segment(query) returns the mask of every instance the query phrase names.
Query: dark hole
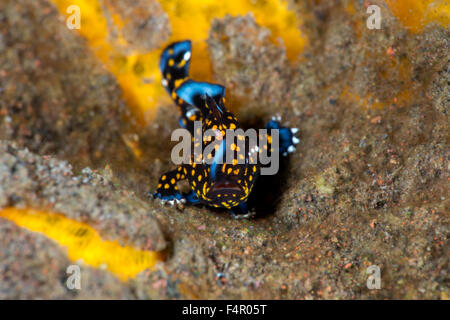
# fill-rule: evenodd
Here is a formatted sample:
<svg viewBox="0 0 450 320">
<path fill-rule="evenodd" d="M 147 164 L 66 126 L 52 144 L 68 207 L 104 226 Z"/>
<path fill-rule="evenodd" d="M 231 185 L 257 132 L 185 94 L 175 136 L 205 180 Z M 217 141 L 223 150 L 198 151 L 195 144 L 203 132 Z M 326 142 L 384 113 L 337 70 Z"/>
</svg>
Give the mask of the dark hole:
<svg viewBox="0 0 450 320">
<path fill-rule="evenodd" d="M 249 211 L 255 211 L 255 219 L 266 217 L 274 213 L 279 205 L 282 194 L 284 192 L 288 176 L 289 160 L 289 156 L 285 157 L 280 154 L 279 169 L 277 174 L 273 175 L 260 175 L 257 180 L 251 193 L 249 198 L 248 205 Z M 244 130 L 251 128 L 256 130 L 265 128 L 266 123 L 262 119 L 254 118 L 248 121 L 242 122 L 240 124 Z M 283 121 L 280 122 L 283 126 Z"/>
</svg>

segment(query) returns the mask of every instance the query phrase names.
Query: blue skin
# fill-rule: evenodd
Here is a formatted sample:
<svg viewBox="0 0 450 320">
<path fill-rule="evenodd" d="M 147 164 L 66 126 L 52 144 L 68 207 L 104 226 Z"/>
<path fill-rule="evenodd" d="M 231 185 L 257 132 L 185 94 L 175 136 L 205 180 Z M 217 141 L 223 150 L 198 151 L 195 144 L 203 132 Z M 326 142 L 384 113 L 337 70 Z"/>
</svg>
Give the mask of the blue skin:
<svg viewBox="0 0 450 320">
<path fill-rule="evenodd" d="M 258 176 L 260 165 L 236 165 L 231 168 L 239 174 L 226 171 L 219 162 L 224 155 L 224 148 L 220 148 L 215 155 L 211 164 L 201 164 L 196 166 L 184 165 L 175 170 L 165 173 L 160 179 L 157 191 L 152 195 L 156 198 L 166 201 L 179 201 L 191 204 L 202 204 L 231 209 L 233 214 L 246 214 L 248 210 L 247 199 Z M 191 52 L 191 41 L 181 41 L 169 45 L 162 53 L 159 66 L 164 79 L 163 84 L 181 110 L 180 126 L 187 129 L 193 134 L 193 122 L 200 119 L 203 124 L 203 133 L 212 126 L 227 128 L 240 128 L 234 115 L 225 108 L 224 102 L 225 88 L 219 85 L 187 79 Z M 266 124 L 266 129 L 279 129 L 279 154 L 286 155 L 295 150 L 295 143 L 299 142 L 294 135 L 295 131 L 281 125 L 279 121 L 273 119 Z M 180 193 L 175 183 L 187 178 L 193 191 L 187 193 Z M 196 185 L 197 179 L 215 191 L 207 194 L 201 193 L 199 198 L 200 187 Z M 243 200 L 230 203 L 224 203 L 224 196 L 231 196 L 228 192 L 238 192 L 232 196 Z M 245 181 L 248 188 L 243 197 L 242 185 L 238 187 L 236 181 Z M 249 172 L 247 176 L 243 174 Z"/>
<path fill-rule="evenodd" d="M 293 139 L 294 135 L 291 131 L 290 128 L 282 127 L 279 121 L 271 120 L 266 124 L 265 128 L 268 130 L 275 129 L 279 129 L 279 135 L 280 141 L 279 150 L 280 154 L 283 154 L 288 152 L 288 148 L 291 146 L 295 146 L 294 142 L 293 144 Z"/>
<path fill-rule="evenodd" d="M 221 97 L 225 96 L 225 88 L 220 85 L 212 84 L 205 82 L 199 82 L 188 79 L 181 85 L 176 89 L 176 93 L 178 97 L 179 97 L 187 103 L 191 105 L 196 105 L 196 102 L 194 100 L 195 97 L 203 95 L 207 95 L 212 98 Z M 222 111 L 219 106 L 219 111 L 222 112 Z"/>
</svg>

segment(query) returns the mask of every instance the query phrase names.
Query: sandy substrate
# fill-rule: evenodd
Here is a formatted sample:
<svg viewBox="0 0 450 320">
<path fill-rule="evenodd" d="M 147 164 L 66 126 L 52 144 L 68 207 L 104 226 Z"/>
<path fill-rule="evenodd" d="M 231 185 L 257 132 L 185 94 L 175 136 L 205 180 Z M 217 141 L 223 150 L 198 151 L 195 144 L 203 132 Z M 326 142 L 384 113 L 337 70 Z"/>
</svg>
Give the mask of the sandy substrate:
<svg viewBox="0 0 450 320">
<path fill-rule="evenodd" d="M 255 218 L 241 221 L 231 219 L 227 212 L 200 207 L 170 207 L 148 198 L 148 192 L 154 190 L 159 176 L 170 168 L 170 134 L 177 126 L 178 113 L 172 104 L 160 109 L 153 122 L 144 128 L 137 126 L 121 97 L 119 85 L 90 51 L 83 38 L 63 27 L 55 7 L 46 0 L 9 0 L 0 2 L 0 140 L 0 207 L 36 208 L 63 213 L 68 217 L 93 226 L 103 238 L 147 250 L 164 250 L 168 257 L 152 271 L 148 270 L 125 282 L 104 270 L 82 266 L 83 290 L 71 291 L 65 287 L 66 269 L 71 262 L 63 248 L 45 236 L 16 226 L 13 222 L 0 218 L 0 298 L 113 298 L 166 299 L 197 298 L 331 299 L 412 298 L 440 299 L 449 297 L 449 247 L 448 172 L 450 30 L 433 24 L 415 34 L 401 26 L 383 5 L 383 29 L 377 33 L 365 27 L 365 8 L 356 0 L 352 11 L 347 10 L 349 1 L 304 2 L 290 5 L 305 19 L 303 29 L 310 42 L 295 64 L 287 59 L 284 46 L 274 44 L 269 38 L 270 32 L 257 24 L 252 16 L 226 17 L 213 20 L 207 42 L 215 80 L 227 87 L 227 103 L 244 125 L 259 125 L 277 113 L 291 126 L 300 128 L 301 142 L 277 177 L 261 180 L 252 200 Z M 380 266 L 382 289 L 367 289 L 367 268 L 372 265 Z M 142 157 L 136 159 L 126 142 L 130 134 L 140 142 Z M 156 48 L 165 37 L 150 37 L 144 48 Z M 146 30 L 166 22 L 164 17 L 152 17 Z M 131 41 L 141 43 L 142 32 L 130 32 Z"/>
</svg>

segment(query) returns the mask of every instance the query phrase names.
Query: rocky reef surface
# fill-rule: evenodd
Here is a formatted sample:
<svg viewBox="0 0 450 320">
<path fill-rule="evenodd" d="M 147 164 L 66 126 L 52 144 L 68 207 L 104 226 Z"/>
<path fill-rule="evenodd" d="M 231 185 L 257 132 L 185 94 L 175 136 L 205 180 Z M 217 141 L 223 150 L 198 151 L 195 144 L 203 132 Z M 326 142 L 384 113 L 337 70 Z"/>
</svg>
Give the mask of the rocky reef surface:
<svg viewBox="0 0 450 320">
<path fill-rule="evenodd" d="M 288 125 L 299 128 L 301 142 L 277 177 L 263 178 L 253 197 L 255 218 L 235 221 L 225 212 L 202 207 L 166 206 L 148 197 L 148 192 L 155 189 L 159 176 L 170 168 L 170 134 L 177 126 L 178 113 L 172 104 L 159 108 L 153 120 L 142 127 L 122 98 L 120 85 L 112 74 L 100 63 L 83 37 L 66 27 L 53 2 L 45 0 L 2 0 L 0 4 L 0 215 L 3 208 L 32 208 L 59 213 L 94 227 L 104 239 L 146 250 L 165 251 L 165 258 L 151 270 L 145 270 L 124 282 L 104 268 L 94 268 L 82 263 L 82 289 L 73 291 L 65 286 L 67 266 L 73 263 L 62 246 L 41 233 L 32 232 L 0 216 L 0 299 L 21 298 L 117 298 L 140 299 L 226 298 L 267 299 L 380 299 L 384 298 L 441 299 L 449 298 L 449 144 L 450 29 L 432 22 L 416 33 L 406 28 L 382 1 L 372 1 L 380 6 L 383 19 L 380 31 L 366 28 L 366 4 L 362 1 L 289 1 L 289 7 L 302 17 L 302 30 L 309 42 L 295 62 L 287 58 L 285 44 L 271 40 L 271 30 L 259 25 L 252 15 L 218 17 L 212 21 L 207 42 L 214 81 L 227 87 L 227 103 L 243 123 L 256 126 L 278 113 Z M 145 49 L 161 47 L 167 39 L 167 17 L 156 1 L 147 1 L 154 10 L 146 15 L 139 8 L 119 11 L 136 19 L 126 25 L 128 41 Z M 381 267 L 381 290 L 367 289 L 368 266 Z M 131 146 L 139 141 L 139 156 Z M 134 0 L 111 3 L 119 7 Z M 144 37 L 143 31 L 156 34 Z"/>
</svg>

